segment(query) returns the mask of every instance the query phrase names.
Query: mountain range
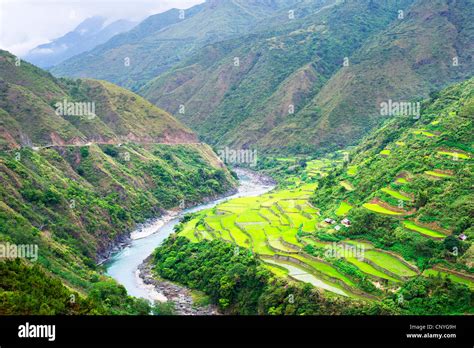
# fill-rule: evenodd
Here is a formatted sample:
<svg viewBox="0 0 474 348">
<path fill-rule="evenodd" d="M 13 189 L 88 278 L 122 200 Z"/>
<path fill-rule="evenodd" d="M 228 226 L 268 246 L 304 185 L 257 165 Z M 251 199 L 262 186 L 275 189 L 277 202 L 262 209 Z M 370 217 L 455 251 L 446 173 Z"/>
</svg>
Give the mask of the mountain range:
<svg viewBox="0 0 474 348">
<path fill-rule="evenodd" d="M 242 1 L 210 1 L 187 10 L 185 19 L 179 22 L 179 10 L 174 10 L 150 17 L 130 32 L 118 36 L 88 53 L 75 57 L 52 69 L 53 74 L 103 78 L 133 89 L 158 106 L 170 112 L 198 133 L 203 140 L 217 147 L 256 148 L 267 153 L 291 153 L 328 152 L 355 143 L 369 131 L 387 119 L 380 113 L 380 104 L 385 101 L 407 102 L 427 97 L 429 93 L 473 75 L 473 44 L 471 38 L 474 30 L 470 21 L 474 11 L 467 1 L 436 0 L 358 1 L 327 0 L 323 1 L 262 2 Z M 125 57 L 131 57 L 129 68 L 120 68 Z M 220 36 L 210 35 L 217 30 Z M 201 20 L 205 16 L 211 24 Z M 170 56 L 168 48 L 176 53 Z"/>
</svg>

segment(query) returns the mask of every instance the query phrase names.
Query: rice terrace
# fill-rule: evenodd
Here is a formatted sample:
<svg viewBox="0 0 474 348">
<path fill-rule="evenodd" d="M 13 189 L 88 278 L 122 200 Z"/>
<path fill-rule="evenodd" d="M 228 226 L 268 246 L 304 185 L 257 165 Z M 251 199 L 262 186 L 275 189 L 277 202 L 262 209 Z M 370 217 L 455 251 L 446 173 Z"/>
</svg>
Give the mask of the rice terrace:
<svg viewBox="0 0 474 348">
<path fill-rule="evenodd" d="M 291 183 L 284 189 L 276 190 L 258 197 L 237 198 L 223 203 L 212 209 L 193 214 L 189 221 L 180 226 L 178 235 L 183 236 L 194 242 L 205 240 L 221 239 L 235 246 L 235 252 L 250 252 L 258 256 L 264 263 L 266 268 L 279 277 L 286 277 L 299 282 L 307 282 L 322 290 L 330 296 L 343 296 L 370 301 L 377 301 L 382 293 L 398 289 L 405 280 L 420 276 L 441 275 L 449 277 L 452 281 L 462 283 L 474 289 L 474 278 L 467 275 L 457 275 L 448 271 L 442 272 L 432 269 L 427 269 L 421 272 L 416 265 L 405 260 L 400 254 L 380 249 L 370 242 L 337 238 L 332 235 L 341 229 L 350 229 L 350 225 L 344 225 L 345 216 L 353 206 L 344 201 L 331 215 L 336 218 L 325 219 L 318 208 L 311 203 L 311 194 L 317 187 L 317 183 L 303 182 L 291 177 L 286 179 Z M 419 226 L 412 222 L 400 220 L 400 225 L 407 229 L 432 238 L 444 238 L 445 234 Z M 377 214 L 404 215 L 377 204 L 365 203 L 363 207 Z M 397 199 L 410 202 L 410 197 L 388 188 L 383 188 L 382 191 Z M 314 173 L 313 167 L 321 168 L 322 160 L 315 160 L 307 163 L 305 176 Z M 377 291 L 365 292 L 360 281 L 368 281 L 377 286 Z M 320 170 L 317 174 L 323 177 L 328 173 Z M 349 267 L 340 267 L 341 263 Z"/>
</svg>

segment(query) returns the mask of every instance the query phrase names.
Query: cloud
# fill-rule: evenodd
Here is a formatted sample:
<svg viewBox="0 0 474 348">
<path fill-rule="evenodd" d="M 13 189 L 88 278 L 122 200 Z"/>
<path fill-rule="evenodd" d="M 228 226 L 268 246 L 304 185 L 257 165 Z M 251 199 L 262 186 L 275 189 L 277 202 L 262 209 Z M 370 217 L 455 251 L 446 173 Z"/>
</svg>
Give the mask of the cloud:
<svg viewBox="0 0 474 348">
<path fill-rule="evenodd" d="M 85 0 L 78 1 L 70 0 L 0 0 L 0 48 L 21 56 L 38 45 L 46 43 L 67 33 L 75 28 L 86 18 L 99 15 L 108 18 L 108 22 L 122 18 L 137 21 L 141 20 L 153 14 L 160 13 L 173 8 L 188 8 L 204 1 L 204 0 Z"/>
</svg>

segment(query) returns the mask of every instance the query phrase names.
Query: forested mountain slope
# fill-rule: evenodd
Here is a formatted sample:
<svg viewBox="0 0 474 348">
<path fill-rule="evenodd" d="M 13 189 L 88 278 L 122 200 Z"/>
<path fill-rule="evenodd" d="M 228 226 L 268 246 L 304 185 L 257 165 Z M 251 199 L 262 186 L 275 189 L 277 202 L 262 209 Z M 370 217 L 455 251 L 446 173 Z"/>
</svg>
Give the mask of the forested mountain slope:
<svg viewBox="0 0 474 348">
<path fill-rule="evenodd" d="M 126 292 L 105 278 L 97 262 L 109 255 L 111 248 L 124 239 L 136 224 L 160 215 L 165 209 L 196 203 L 205 198 L 223 194 L 234 189 L 234 179 L 208 145 L 197 143 L 195 134 L 172 117 L 135 94 L 106 82 L 89 80 L 84 81 L 60 80 L 26 62 L 16 65 L 14 57 L 3 51 L 0 57 L 1 84 L 0 113 L 1 140 L 0 163 L 0 239 L 1 245 L 37 245 L 38 251 L 36 262 L 40 278 L 49 273 L 60 298 L 66 297 L 57 282 L 58 277 L 66 287 L 76 290 L 82 295 L 107 293 L 115 299 L 116 313 L 127 313 L 126 307 L 135 308 L 133 303 L 126 304 Z M 0 287 L 0 313 L 65 313 L 81 311 L 80 307 L 58 306 L 41 308 L 40 292 L 34 292 L 31 297 L 18 279 L 31 277 L 30 264 L 9 264 L 2 264 L 2 283 Z M 96 102 L 95 115 L 74 115 L 57 113 L 56 102 L 63 103 L 64 99 L 73 102 Z M 83 311 L 103 312 L 99 299 L 98 305 L 84 305 Z M 50 280 L 45 279 L 42 283 L 46 288 Z M 31 306 L 22 307 L 23 301 Z M 142 315 L 148 311 L 142 308 Z"/>
<path fill-rule="evenodd" d="M 207 46 L 178 66 L 147 84 L 140 91 L 147 99 L 171 112 L 195 130 L 208 142 L 221 146 L 230 144 L 235 147 L 256 147 L 267 152 L 300 153 L 321 152 L 336 149 L 355 142 L 384 119 L 380 112 L 380 103 L 387 100 L 404 101 L 425 97 L 452 82 L 460 81 L 472 75 L 473 29 L 469 20 L 474 10 L 469 1 L 367 1 L 336 2 L 321 9 L 304 6 L 295 11 L 295 20 L 276 21 L 275 29 L 221 42 Z"/>
<path fill-rule="evenodd" d="M 55 75 L 77 77 L 90 77 L 104 79 L 131 89 L 136 90 L 144 84 L 170 68 L 184 58 L 190 55 L 194 50 L 207 44 L 250 32 L 255 25 L 262 20 L 269 17 L 283 8 L 290 7 L 301 0 L 268 0 L 262 1 L 250 0 L 212 0 L 185 10 L 172 9 L 166 12 L 149 17 L 129 32 L 114 37 L 103 45 L 70 59 L 55 67 L 51 70 Z M 322 3 L 326 1 L 319 0 L 315 3 Z M 130 63 L 125 66 L 125 59 Z"/>
</svg>

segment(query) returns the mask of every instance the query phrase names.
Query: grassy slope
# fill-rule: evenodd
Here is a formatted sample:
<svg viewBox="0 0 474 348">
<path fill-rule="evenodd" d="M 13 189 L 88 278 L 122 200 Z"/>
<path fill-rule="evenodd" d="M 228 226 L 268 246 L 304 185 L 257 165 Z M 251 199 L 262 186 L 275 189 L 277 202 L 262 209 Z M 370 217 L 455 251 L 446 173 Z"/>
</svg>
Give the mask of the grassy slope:
<svg viewBox="0 0 474 348">
<path fill-rule="evenodd" d="M 85 144 L 89 142 L 103 142 L 116 143 L 130 141 L 176 143 L 190 143 L 197 142 L 195 135 L 188 129 L 163 110 L 159 109 L 135 94 L 104 81 L 82 80 L 77 81 L 57 79 L 42 70 L 24 62 L 17 66 L 15 62 L 15 57 L 4 51 L 0 51 L 0 70 L 1 74 L 0 85 L 0 113 L 2 117 L 0 128 L 0 145 L 4 148 L 26 145 L 42 146 L 52 144 Z M 57 115 L 55 103 L 70 102 L 83 102 L 94 103 L 96 117 L 91 119 L 86 116 Z"/>
</svg>

